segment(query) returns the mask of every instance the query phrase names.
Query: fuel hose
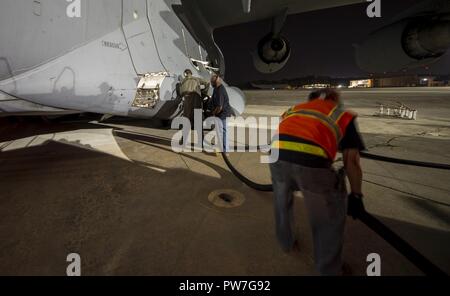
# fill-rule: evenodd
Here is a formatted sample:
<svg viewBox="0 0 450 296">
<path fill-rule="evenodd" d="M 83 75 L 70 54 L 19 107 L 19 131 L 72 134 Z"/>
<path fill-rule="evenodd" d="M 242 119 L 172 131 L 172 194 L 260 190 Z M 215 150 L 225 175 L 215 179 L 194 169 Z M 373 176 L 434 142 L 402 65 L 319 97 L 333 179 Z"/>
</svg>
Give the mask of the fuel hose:
<svg viewBox="0 0 450 296">
<path fill-rule="evenodd" d="M 361 157 L 367 159 L 378 161 L 387 162 L 397 164 L 406 165 L 429 168 L 445 170 L 450 170 L 450 165 L 446 164 L 441 164 L 426 162 L 411 160 L 395 158 L 378 155 L 373 154 L 366 152 L 361 152 Z"/>
<path fill-rule="evenodd" d="M 358 207 L 358 211 L 354 214 L 354 218 L 359 220 L 376 233 L 404 256 L 427 276 L 447 276 L 447 274 L 425 257 L 413 247 L 375 217 L 365 210 L 362 199 L 361 200 L 361 207 Z M 450 166 L 445 164 L 439 164 L 409 160 L 394 158 L 371 154 L 366 152 L 362 152 L 360 157 L 373 160 L 405 165 L 438 169 L 450 170 Z M 226 164 L 232 173 L 242 182 L 254 190 L 265 192 L 272 192 L 273 188 L 272 184 L 260 184 L 251 180 L 239 172 L 231 162 L 226 152 L 221 154 Z"/>
<path fill-rule="evenodd" d="M 447 276 L 447 274 L 442 270 L 425 257 L 408 243 L 390 229 L 379 220 L 375 217 L 366 211 L 363 210 L 355 214 L 357 219 L 358 219 L 380 236 L 393 247 L 425 274 L 425 275 L 430 276 Z"/>
<path fill-rule="evenodd" d="M 227 166 L 234 175 L 242 182 L 251 188 L 257 190 L 257 191 L 268 192 L 273 192 L 273 188 L 272 184 L 260 184 L 253 181 L 246 177 L 237 170 L 233 164 L 231 162 L 228 157 L 227 153 L 222 152 L 222 156 Z"/>
</svg>

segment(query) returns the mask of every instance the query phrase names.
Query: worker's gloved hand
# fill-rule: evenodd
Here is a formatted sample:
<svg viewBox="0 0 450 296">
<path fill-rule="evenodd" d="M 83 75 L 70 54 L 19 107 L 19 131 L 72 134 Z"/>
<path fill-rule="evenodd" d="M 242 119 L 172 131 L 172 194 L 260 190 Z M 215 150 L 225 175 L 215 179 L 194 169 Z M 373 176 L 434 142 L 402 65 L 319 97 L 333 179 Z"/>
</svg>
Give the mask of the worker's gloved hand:
<svg viewBox="0 0 450 296">
<path fill-rule="evenodd" d="M 362 212 L 366 211 L 365 210 L 363 202 L 363 195 L 361 194 L 351 193 L 348 197 L 348 212 L 347 214 L 352 217 L 356 220 Z"/>
</svg>

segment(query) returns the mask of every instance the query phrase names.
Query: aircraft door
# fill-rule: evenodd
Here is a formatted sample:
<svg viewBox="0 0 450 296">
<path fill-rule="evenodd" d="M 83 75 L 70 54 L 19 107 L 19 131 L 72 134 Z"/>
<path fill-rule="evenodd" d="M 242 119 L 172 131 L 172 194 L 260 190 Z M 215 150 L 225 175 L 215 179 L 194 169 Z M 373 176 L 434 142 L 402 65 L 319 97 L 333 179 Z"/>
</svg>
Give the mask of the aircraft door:
<svg viewBox="0 0 450 296">
<path fill-rule="evenodd" d="M 159 53 L 154 41 L 152 29 L 150 25 L 147 13 L 147 0 L 130 0 L 124 1 L 122 0 L 123 6 L 122 15 L 123 13 L 122 27 L 127 43 L 127 47 L 137 73 L 141 75 L 148 73 L 167 72 L 166 68 L 159 57 Z"/>
<path fill-rule="evenodd" d="M 185 69 L 192 68 L 192 63 L 190 60 L 190 54 L 196 59 L 200 59 L 198 45 L 192 37 L 188 30 L 184 26 L 176 14 L 174 13 L 172 5 L 176 5 L 180 1 L 171 0 L 157 1 L 147 0 L 148 7 L 147 12 L 151 27 L 154 35 L 154 39 L 162 62 L 168 70 L 169 72 L 181 74 Z"/>
</svg>

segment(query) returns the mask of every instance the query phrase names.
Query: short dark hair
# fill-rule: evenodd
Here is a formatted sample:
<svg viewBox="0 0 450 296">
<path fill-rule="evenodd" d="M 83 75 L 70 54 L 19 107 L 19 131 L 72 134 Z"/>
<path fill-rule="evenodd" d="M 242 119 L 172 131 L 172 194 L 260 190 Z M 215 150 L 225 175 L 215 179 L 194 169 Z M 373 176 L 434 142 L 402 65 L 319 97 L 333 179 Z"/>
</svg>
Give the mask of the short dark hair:
<svg viewBox="0 0 450 296">
<path fill-rule="evenodd" d="M 193 75 L 192 71 L 190 69 L 186 69 L 184 72 L 185 75 Z"/>
<path fill-rule="evenodd" d="M 330 88 L 328 89 L 324 89 L 323 92 L 325 95 L 325 100 L 332 100 L 330 101 L 338 102 L 340 98 L 340 96 L 339 92 L 334 89 L 330 89 Z"/>
<path fill-rule="evenodd" d="M 320 90 L 316 90 L 312 92 L 311 92 L 308 97 L 308 101 L 312 101 L 321 97 L 322 93 Z"/>
</svg>

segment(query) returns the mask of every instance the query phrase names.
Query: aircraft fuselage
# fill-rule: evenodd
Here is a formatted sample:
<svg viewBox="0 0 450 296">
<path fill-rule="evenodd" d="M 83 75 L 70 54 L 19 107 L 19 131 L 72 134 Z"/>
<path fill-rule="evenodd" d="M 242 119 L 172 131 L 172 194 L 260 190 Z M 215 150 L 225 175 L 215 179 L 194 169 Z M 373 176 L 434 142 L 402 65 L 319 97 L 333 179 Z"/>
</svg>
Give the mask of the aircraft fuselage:
<svg viewBox="0 0 450 296">
<path fill-rule="evenodd" d="M 172 9 L 173 0 L 135 0 L 131 1 L 111 0 L 80 0 L 80 7 L 68 7 L 76 2 L 45 0 L 37 1 L 15 0 L 0 1 L 0 38 L 1 42 L 0 63 L 0 110 L 7 113 L 16 112 L 66 112 L 70 110 L 134 117 L 170 119 L 180 113 L 181 101 L 176 91 L 176 86 L 185 69 L 191 69 L 196 76 L 208 79 L 212 72 L 206 65 L 207 52 L 192 35 Z M 138 91 L 138 85 L 142 83 L 143 76 L 151 77 L 153 87 L 145 86 L 144 91 Z M 152 97 L 148 104 L 142 104 L 142 96 L 151 93 Z"/>
</svg>

